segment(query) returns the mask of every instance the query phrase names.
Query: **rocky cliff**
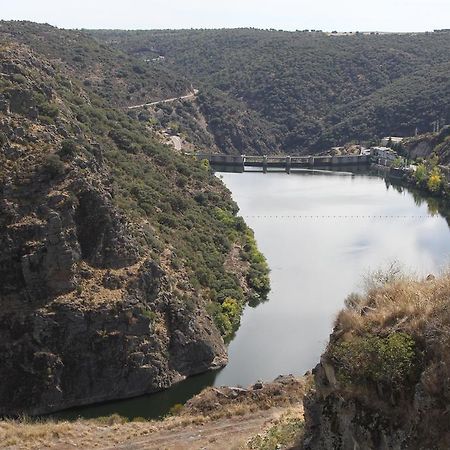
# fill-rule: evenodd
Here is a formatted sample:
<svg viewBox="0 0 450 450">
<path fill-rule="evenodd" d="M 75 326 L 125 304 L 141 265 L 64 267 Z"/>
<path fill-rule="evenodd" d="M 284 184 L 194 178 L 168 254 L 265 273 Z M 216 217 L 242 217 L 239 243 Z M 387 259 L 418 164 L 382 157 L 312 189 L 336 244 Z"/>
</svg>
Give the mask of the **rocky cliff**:
<svg viewBox="0 0 450 450">
<path fill-rule="evenodd" d="M 406 140 L 403 145 L 405 153 L 409 158 L 414 159 L 418 158 L 429 159 L 437 156 L 439 164 L 449 165 L 450 161 L 450 127 L 446 126 L 438 132 L 421 135 Z"/>
<path fill-rule="evenodd" d="M 223 337 L 229 330 L 223 324 L 237 325 L 244 301 L 262 296 L 266 290 L 267 268 L 251 259 L 255 249 L 251 233 L 236 215 L 237 209 L 226 189 L 205 166 L 173 152 L 157 142 L 151 130 L 119 110 L 111 107 L 82 84 L 62 62 L 49 59 L 8 38 L 0 41 L 0 243 L 2 250 L 0 257 L 0 415 L 41 414 L 73 406 L 148 393 L 163 389 L 187 376 L 223 366 L 228 361 Z M 229 317 L 221 304 L 226 300 L 236 306 L 235 317 Z M 237 264 L 229 265 L 230 255 L 234 255 Z"/>
<path fill-rule="evenodd" d="M 315 390 L 308 396 L 305 406 L 307 432 L 304 449 L 446 449 L 450 447 L 449 393 L 450 379 L 449 301 L 450 277 L 446 275 L 438 280 L 431 276 L 426 280 L 419 282 L 407 279 L 392 280 L 386 285 L 371 286 L 365 296 L 351 296 L 347 301 L 347 309 L 340 313 L 328 347 L 315 371 Z"/>
</svg>

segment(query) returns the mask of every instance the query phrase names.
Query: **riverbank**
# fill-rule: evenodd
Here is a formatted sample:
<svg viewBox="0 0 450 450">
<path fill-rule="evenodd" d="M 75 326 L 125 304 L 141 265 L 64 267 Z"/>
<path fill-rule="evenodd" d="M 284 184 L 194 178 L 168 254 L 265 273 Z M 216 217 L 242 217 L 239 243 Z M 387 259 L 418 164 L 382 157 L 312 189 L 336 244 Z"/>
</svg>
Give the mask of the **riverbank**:
<svg viewBox="0 0 450 450">
<path fill-rule="evenodd" d="M 405 275 L 394 268 L 388 271 L 374 273 L 368 278 L 364 293 L 347 296 L 345 307 L 339 314 L 326 349 L 312 375 L 299 378 L 292 376 L 278 377 L 272 384 L 256 383 L 246 389 L 236 387 L 208 388 L 182 406 L 173 407 L 171 416 L 159 422 L 139 419 L 129 423 L 118 416 L 72 422 L 46 422 L 8 421 L 0 422 L 0 440 L 5 449 L 16 450 L 92 448 L 107 449 L 155 449 L 192 450 L 201 448 L 253 450 L 295 449 L 332 450 L 339 448 L 406 448 L 412 450 L 449 448 L 450 440 L 447 412 L 449 403 L 448 378 L 450 371 L 449 309 L 450 277 L 449 271 L 438 278 L 432 275 L 422 278 Z"/>
<path fill-rule="evenodd" d="M 273 440 L 275 432 L 277 440 L 292 443 L 298 441 L 303 428 L 303 399 L 311 384 L 311 376 L 301 377 L 281 376 L 270 383 L 257 383 L 245 389 L 237 387 L 207 388 L 184 405 L 178 405 L 172 408 L 172 414 L 161 421 L 147 421 L 139 417 L 131 422 L 117 415 L 90 420 L 65 421 L 57 422 L 49 420 L 37 421 L 29 420 L 0 422 L 0 441 L 4 449 L 43 449 L 100 448 L 192 449 L 209 444 L 216 449 L 249 448 L 259 448 L 259 444 L 265 440 Z"/>
<path fill-rule="evenodd" d="M 371 448 L 420 450 L 427 449 L 450 449 L 450 431 L 448 418 L 450 359 L 450 275 L 448 271 L 437 277 L 431 274 L 425 277 L 409 276 L 394 268 L 385 272 L 376 272 L 366 280 L 366 288 L 361 295 L 353 294 L 346 299 L 346 306 L 338 315 L 327 348 L 313 372 L 315 376 L 314 391 L 305 403 L 306 429 L 305 450 L 333 450 L 337 448 Z"/>
</svg>

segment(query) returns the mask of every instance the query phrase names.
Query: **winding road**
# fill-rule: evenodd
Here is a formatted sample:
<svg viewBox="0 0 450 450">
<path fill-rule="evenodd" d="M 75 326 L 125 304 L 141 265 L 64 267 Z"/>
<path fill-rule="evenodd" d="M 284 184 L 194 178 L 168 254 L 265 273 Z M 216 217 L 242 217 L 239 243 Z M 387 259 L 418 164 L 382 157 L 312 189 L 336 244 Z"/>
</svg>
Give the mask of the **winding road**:
<svg viewBox="0 0 450 450">
<path fill-rule="evenodd" d="M 163 103 L 170 103 L 178 100 L 182 100 L 193 99 L 197 95 L 199 91 L 195 88 L 194 91 L 188 94 L 183 96 L 170 98 L 157 101 L 137 105 L 129 106 L 128 105 L 127 109 L 136 109 L 141 108 L 147 106 L 154 106 Z"/>
</svg>

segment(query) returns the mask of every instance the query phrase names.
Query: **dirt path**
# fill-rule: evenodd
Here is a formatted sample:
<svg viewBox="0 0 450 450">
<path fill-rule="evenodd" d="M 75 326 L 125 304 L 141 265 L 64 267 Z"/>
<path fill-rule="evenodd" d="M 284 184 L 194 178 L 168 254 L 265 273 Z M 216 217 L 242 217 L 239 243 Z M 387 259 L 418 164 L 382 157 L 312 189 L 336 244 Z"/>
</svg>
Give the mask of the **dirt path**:
<svg viewBox="0 0 450 450">
<path fill-rule="evenodd" d="M 173 102 L 178 100 L 182 100 L 193 99 L 197 95 L 199 91 L 195 89 L 194 90 L 194 91 L 188 94 L 183 96 L 165 99 L 153 102 L 146 103 L 132 106 L 128 106 L 127 109 L 134 109 L 141 108 L 147 106 L 154 106 L 163 103 L 168 103 Z"/>
<path fill-rule="evenodd" d="M 175 149 L 175 150 L 180 151 L 182 150 L 182 141 L 180 137 L 178 136 L 171 136 L 170 138 Z"/>
<path fill-rule="evenodd" d="M 248 416 L 239 416 L 217 420 L 213 422 L 196 425 L 189 425 L 182 428 L 177 428 L 170 430 L 163 430 L 151 434 L 146 437 L 141 436 L 138 438 L 129 440 L 125 443 L 103 448 L 105 450 L 219 450 L 230 450 L 242 448 L 249 439 L 263 430 L 271 421 L 280 417 L 282 409 L 271 409 L 266 411 L 262 411 Z"/>
</svg>

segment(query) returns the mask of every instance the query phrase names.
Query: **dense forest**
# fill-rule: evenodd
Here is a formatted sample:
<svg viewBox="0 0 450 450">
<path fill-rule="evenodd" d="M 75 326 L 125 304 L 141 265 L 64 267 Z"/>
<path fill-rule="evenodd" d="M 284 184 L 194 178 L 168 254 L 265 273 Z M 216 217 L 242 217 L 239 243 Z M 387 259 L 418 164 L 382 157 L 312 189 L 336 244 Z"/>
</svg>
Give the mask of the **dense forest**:
<svg viewBox="0 0 450 450">
<path fill-rule="evenodd" d="M 356 33 L 344 36 L 319 32 L 286 32 L 271 30 L 235 29 L 230 30 L 134 31 L 90 31 L 102 45 L 120 49 L 143 60 L 164 55 L 161 65 L 192 81 L 200 91 L 199 101 L 217 145 L 223 152 L 257 153 L 318 151 L 353 141 L 368 141 L 387 135 L 412 136 L 417 130 L 420 134 L 431 130 L 436 119 L 447 124 L 450 120 L 450 32 L 410 34 L 370 34 Z"/>
</svg>

